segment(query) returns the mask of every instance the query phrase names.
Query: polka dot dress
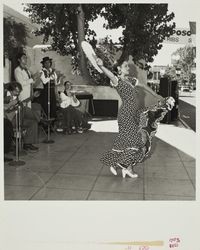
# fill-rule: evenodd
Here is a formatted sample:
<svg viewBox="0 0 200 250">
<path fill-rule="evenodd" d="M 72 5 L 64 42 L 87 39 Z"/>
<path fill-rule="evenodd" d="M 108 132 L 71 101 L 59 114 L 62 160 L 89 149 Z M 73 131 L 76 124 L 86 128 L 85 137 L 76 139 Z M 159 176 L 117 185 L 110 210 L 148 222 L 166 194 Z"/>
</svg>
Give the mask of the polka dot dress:
<svg viewBox="0 0 200 250">
<path fill-rule="evenodd" d="M 123 164 L 127 166 L 135 166 L 138 162 L 142 162 L 149 152 L 150 152 L 152 139 L 155 134 L 157 130 L 157 122 L 161 120 L 167 112 L 167 110 L 162 108 L 155 108 L 155 105 L 153 110 L 150 110 L 143 105 L 140 100 L 143 98 L 138 98 L 143 94 L 141 88 L 135 87 L 134 78 L 132 82 L 119 79 L 116 89 L 122 100 L 122 104 L 118 113 L 118 121 L 119 131 L 114 141 L 112 149 L 106 152 L 100 159 L 104 165 L 110 166 L 117 167 L 117 163 Z"/>
</svg>

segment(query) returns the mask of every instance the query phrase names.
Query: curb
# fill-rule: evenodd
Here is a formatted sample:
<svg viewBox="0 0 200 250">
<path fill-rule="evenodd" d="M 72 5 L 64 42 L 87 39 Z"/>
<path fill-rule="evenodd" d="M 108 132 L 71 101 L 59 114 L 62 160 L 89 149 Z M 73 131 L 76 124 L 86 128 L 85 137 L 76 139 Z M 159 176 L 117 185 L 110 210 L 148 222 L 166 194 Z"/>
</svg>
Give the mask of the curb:
<svg viewBox="0 0 200 250">
<path fill-rule="evenodd" d="M 188 129 L 192 130 L 187 124 L 186 122 L 179 117 L 178 119 L 183 125 L 185 127 Z"/>
</svg>

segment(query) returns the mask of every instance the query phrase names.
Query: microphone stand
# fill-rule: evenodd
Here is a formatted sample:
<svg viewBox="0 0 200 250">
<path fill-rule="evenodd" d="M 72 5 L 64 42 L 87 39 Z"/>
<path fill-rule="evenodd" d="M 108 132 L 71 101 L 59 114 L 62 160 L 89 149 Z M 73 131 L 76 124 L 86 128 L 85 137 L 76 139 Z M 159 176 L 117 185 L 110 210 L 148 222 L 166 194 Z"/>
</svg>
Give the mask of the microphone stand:
<svg viewBox="0 0 200 250">
<path fill-rule="evenodd" d="M 21 132 L 19 126 L 20 128 L 19 124 L 20 126 L 19 118 L 20 108 L 18 105 L 18 109 L 15 111 L 16 127 L 16 145 L 15 160 L 12 161 L 8 164 L 11 166 L 20 166 L 25 165 L 25 162 L 24 161 L 20 161 L 19 158 L 19 143 L 21 136 Z"/>
<path fill-rule="evenodd" d="M 21 107 L 19 104 L 18 109 L 18 116 L 19 122 L 18 120 L 19 128 L 19 155 L 24 156 L 22 155 L 27 155 L 26 151 L 22 149 L 22 134 L 21 119 Z"/>
<path fill-rule="evenodd" d="M 50 116 L 50 103 L 51 105 L 50 101 L 51 103 L 50 96 L 50 80 L 48 83 L 48 90 L 47 88 L 48 94 L 48 107 L 47 122 L 48 128 L 47 137 L 43 142 L 43 143 L 50 144 L 54 143 L 54 140 L 50 139 L 50 134 L 51 124 L 54 119 L 53 120 Z"/>
</svg>

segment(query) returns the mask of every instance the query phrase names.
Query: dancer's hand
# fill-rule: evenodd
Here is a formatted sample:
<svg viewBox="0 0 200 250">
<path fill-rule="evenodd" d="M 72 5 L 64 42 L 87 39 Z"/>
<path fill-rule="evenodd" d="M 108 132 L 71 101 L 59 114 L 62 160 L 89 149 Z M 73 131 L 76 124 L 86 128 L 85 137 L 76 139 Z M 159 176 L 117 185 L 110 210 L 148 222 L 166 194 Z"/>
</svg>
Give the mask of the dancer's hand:
<svg viewBox="0 0 200 250">
<path fill-rule="evenodd" d="M 174 98 L 170 96 L 168 99 L 168 103 L 171 105 L 174 105 L 175 103 L 175 99 Z"/>
<path fill-rule="evenodd" d="M 98 59 L 97 57 L 96 62 L 99 67 L 102 67 L 103 66 L 103 62 L 99 57 Z"/>
<path fill-rule="evenodd" d="M 174 108 L 175 102 L 174 98 L 170 96 L 170 97 L 167 98 L 166 103 L 168 107 L 169 110 L 172 110 L 173 106 Z"/>
</svg>

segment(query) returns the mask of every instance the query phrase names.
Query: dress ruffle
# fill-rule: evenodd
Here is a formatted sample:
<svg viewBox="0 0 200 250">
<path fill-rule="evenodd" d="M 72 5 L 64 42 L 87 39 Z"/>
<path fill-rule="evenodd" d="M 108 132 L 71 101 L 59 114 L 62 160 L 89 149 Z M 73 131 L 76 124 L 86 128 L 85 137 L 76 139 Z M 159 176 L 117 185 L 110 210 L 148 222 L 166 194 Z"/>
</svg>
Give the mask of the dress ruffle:
<svg viewBox="0 0 200 250">
<path fill-rule="evenodd" d="M 158 128 L 158 124 L 164 117 L 167 114 L 168 110 L 167 99 L 165 99 L 165 102 L 161 105 L 154 106 L 153 108 L 144 108 L 137 111 L 137 112 L 139 116 L 139 124 L 137 133 L 140 134 L 143 142 L 143 146 L 139 147 L 132 147 L 134 148 L 129 147 L 122 149 L 124 150 L 119 150 L 113 149 L 108 151 L 102 156 L 100 160 L 104 165 L 116 167 L 117 163 L 123 164 L 127 166 L 133 166 L 145 160 L 146 157 L 149 156 L 149 152 L 151 151 L 152 140 L 156 133 Z"/>
</svg>

